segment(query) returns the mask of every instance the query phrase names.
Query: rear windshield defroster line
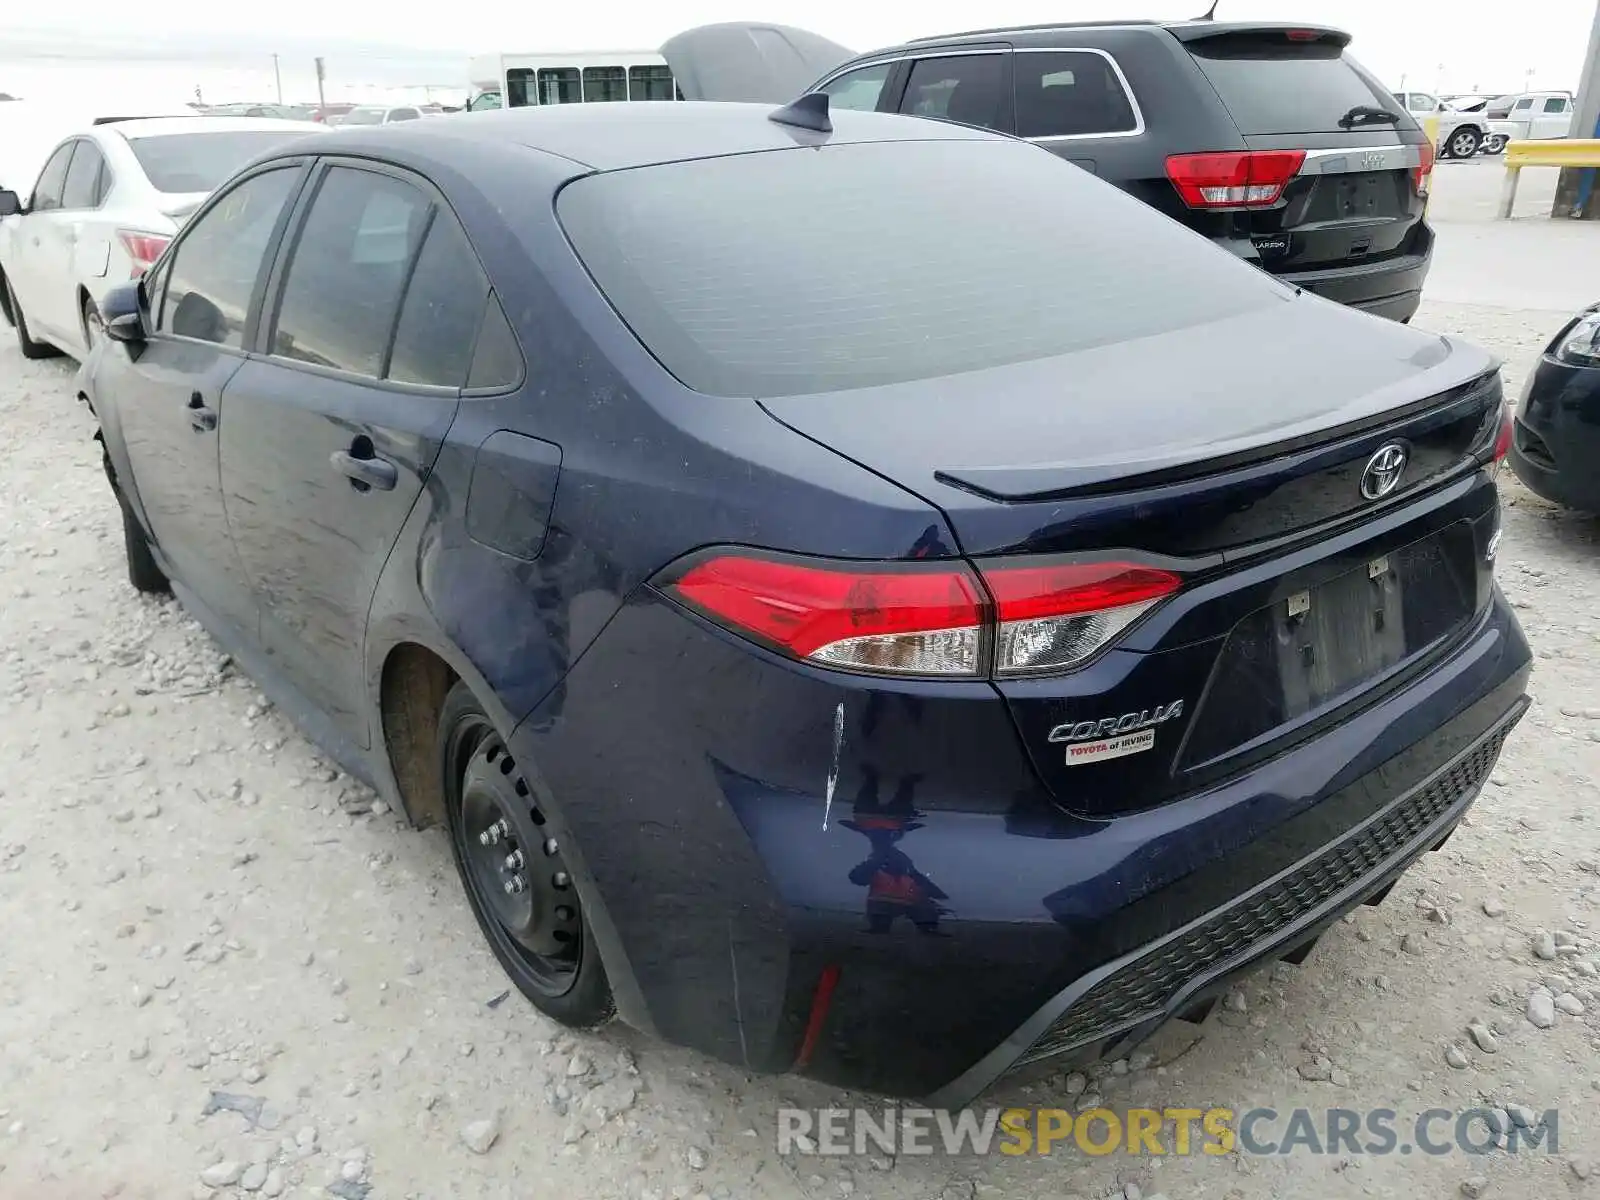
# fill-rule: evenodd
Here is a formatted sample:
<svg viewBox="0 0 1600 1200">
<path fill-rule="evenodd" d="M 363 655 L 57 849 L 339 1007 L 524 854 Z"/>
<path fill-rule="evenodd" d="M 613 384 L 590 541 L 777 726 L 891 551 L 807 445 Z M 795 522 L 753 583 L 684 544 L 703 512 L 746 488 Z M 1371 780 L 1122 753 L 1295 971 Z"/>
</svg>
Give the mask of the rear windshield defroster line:
<svg viewBox="0 0 1600 1200">
<path fill-rule="evenodd" d="M 1283 287 L 1201 237 L 1045 150 L 1021 142 L 978 139 L 859 143 L 695 160 L 587 176 L 567 185 L 558 198 L 559 218 L 584 265 L 620 316 L 650 352 L 688 388 L 713 395 L 775 397 L 904 383 L 1056 356 L 1098 344 L 1140 338 L 1238 314 L 1283 297 Z"/>
</svg>

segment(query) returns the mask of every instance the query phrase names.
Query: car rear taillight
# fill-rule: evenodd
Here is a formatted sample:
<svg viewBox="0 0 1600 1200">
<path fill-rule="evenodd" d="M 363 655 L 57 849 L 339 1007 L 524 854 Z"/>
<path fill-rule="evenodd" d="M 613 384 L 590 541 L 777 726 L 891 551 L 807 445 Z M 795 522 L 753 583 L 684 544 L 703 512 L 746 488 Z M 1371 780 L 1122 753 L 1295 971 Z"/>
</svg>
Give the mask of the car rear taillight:
<svg viewBox="0 0 1600 1200">
<path fill-rule="evenodd" d="M 1012 675 L 1064 669 L 1079 665 L 1117 637 L 1156 604 L 1182 587 L 1182 577 L 1164 570 L 1123 562 L 1021 567 L 985 566 L 981 574 L 995 602 L 997 631 L 994 666 L 995 675 Z"/>
<path fill-rule="evenodd" d="M 155 262 L 171 240 L 168 236 L 129 230 L 118 230 L 118 238 L 132 261 L 131 278 L 138 278 Z"/>
<path fill-rule="evenodd" d="M 1431 183 L 1431 173 L 1434 167 L 1436 154 L 1434 145 L 1426 140 L 1419 148 L 1421 152 L 1421 160 L 1419 166 L 1414 169 L 1413 176 L 1415 192 L 1420 197 L 1426 198 L 1429 194 Z"/>
<path fill-rule="evenodd" d="M 663 585 L 667 592 L 716 623 L 781 653 L 821 665 L 874 674 L 946 677 L 1010 676 L 1069 669 L 1079 665 L 1115 640 L 1142 616 L 1182 586 L 1182 578 L 1170 572 L 1127 562 L 1052 564 L 990 562 L 976 572 L 962 562 L 856 563 L 728 551 L 698 555 L 667 575 Z"/>
<path fill-rule="evenodd" d="M 793 656 L 829 665 L 883 674 L 975 676 L 981 671 L 984 627 L 982 591 L 975 577 L 965 565 L 942 563 L 932 568 L 808 563 L 793 560 L 723 554 L 695 563 L 670 586 L 672 593 L 719 622 Z"/>
<path fill-rule="evenodd" d="M 1186 204 L 1192 208 L 1250 208 L 1271 206 L 1279 200 L 1285 187 L 1301 168 L 1305 159 L 1305 150 L 1263 150 L 1195 153 L 1171 155 L 1166 160 L 1167 175 Z"/>
<path fill-rule="evenodd" d="M 1490 464 L 1492 473 L 1497 476 L 1502 465 L 1508 456 L 1514 439 L 1514 429 L 1512 407 L 1503 401 L 1500 410 L 1500 418 L 1495 440 Z"/>
</svg>

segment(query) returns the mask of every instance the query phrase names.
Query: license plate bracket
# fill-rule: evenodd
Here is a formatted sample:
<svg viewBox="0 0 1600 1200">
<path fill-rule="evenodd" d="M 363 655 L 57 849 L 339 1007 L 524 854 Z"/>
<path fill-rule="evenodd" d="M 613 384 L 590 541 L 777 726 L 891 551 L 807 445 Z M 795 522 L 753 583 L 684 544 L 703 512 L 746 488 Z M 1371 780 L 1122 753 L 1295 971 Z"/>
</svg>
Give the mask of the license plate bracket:
<svg viewBox="0 0 1600 1200">
<path fill-rule="evenodd" d="M 1294 715 L 1312 710 L 1357 684 L 1399 663 L 1406 656 L 1404 583 L 1385 557 L 1369 561 L 1364 569 L 1352 571 L 1292 596 L 1275 613 L 1278 672 L 1286 709 Z"/>
</svg>

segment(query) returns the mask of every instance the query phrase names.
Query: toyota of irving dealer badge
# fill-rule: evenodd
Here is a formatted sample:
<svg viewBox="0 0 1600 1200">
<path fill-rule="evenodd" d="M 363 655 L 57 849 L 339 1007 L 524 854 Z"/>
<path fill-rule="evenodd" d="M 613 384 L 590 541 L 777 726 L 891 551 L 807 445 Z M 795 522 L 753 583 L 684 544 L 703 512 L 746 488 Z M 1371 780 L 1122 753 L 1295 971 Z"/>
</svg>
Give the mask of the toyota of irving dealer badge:
<svg viewBox="0 0 1600 1200">
<path fill-rule="evenodd" d="M 1184 702 L 1180 699 L 1151 710 L 1127 713 L 1117 717 L 1061 724 L 1053 728 L 1048 735 L 1048 741 L 1055 744 L 1066 743 L 1065 764 L 1069 766 L 1118 758 L 1150 750 L 1155 745 L 1156 727 L 1182 715 Z"/>
</svg>

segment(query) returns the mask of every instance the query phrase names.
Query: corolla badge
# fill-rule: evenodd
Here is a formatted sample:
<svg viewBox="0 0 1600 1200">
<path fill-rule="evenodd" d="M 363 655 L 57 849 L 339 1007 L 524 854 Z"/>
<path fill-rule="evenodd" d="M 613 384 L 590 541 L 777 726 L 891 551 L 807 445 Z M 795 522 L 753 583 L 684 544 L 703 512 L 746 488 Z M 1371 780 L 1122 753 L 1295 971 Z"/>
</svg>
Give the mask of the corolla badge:
<svg viewBox="0 0 1600 1200">
<path fill-rule="evenodd" d="M 1068 766 L 1094 761 L 1121 757 L 1151 749 L 1155 740 L 1155 727 L 1181 716 L 1184 710 L 1183 699 L 1168 704 L 1115 717 L 1059 724 L 1050 730 L 1047 741 L 1058 744 L 1066 742 L 1065 761 Z"/>
<path fill-rule="evenodd" d="M 1403 443 L 1391 442 L 1381 446 L 1369 459 L 1360 478 L 1360 494 L 1368 500 L 1378 500 L 1392 493 L 1398 486 L 1409 460 L 1409 451 Z"/>
</svg>

